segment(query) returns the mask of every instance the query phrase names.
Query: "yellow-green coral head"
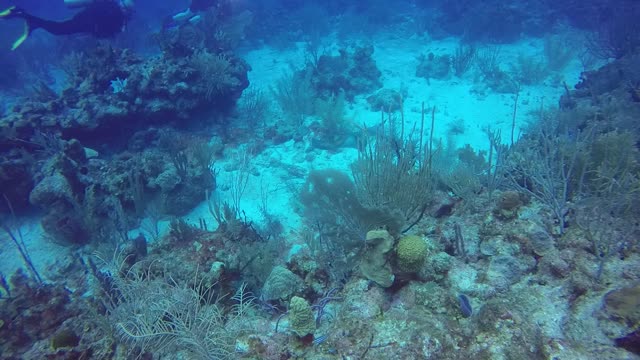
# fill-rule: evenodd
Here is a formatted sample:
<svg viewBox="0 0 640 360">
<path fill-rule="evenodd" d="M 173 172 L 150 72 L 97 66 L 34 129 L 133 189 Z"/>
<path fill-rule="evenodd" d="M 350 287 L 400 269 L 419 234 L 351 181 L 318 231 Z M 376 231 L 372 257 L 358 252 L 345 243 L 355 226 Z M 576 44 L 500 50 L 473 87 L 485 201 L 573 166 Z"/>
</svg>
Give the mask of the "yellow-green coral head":
<svg viewBox="0 0 640 360">
<path fill-rule="evenodd" d="M 300 337 L 303 337 L 313 333 L 315 330 L 315 320 L 312 308 L 304 298 L 295 296 L 290 300 L 289 311 L 289 322 L 292 331 Z"/>
<path fill-rule="evenodd" d="M 421 269 L 426 259 L 428 252 L 428 248 L 426 242 L 422 237 L 414 235 L 409 235 L 400 239 L 397 246 L 396 253 L 396 257 L 398 267 L 401 271 L 408 272 L 416 272 Z"/>
</svg>

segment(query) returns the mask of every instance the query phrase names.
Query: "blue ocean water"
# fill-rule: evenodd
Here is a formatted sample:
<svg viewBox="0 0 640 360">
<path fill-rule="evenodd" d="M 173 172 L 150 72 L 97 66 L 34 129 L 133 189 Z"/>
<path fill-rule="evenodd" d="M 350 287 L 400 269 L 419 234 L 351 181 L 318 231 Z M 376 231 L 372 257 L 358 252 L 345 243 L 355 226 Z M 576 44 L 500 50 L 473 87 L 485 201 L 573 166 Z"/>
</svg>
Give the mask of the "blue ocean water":
<svg viewBox="0 0 640 360">
<path fill-rule="evenodd" d="M 640 359 L 640 128 L 640 3 L 631 0 L 551 1 L 299 1 L 295 0 L 71 1 L 0 1 L 0 355 L 5 359 Z"/>
</svg>

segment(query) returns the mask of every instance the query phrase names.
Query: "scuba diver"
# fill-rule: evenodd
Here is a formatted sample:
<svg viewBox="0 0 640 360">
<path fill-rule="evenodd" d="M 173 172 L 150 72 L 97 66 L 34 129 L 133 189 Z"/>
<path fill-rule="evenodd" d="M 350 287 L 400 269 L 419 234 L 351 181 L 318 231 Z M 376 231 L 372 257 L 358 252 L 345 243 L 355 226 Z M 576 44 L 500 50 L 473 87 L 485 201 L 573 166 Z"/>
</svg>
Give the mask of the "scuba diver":
<svg viewBox="0 0 640 360">
<path fill-rule="evenodd" d="M 68 20 L 60 21 L 47 20 L 27 13 L 24 9 L 14 6 L 0 12 L 0 18 L 8 19 L 19 18 L 26 20 L 23 34 L 12 44 L 12 51 L 21 45 L 34 30 L 40 28 L 54 35 L 65 35 L 83 33 L 92 35 L 98 38 L 105 38 L 113 36 L 118 33 L 123 31 L 131 15 L 133 7 L 133 0 L 64 0 L 65 5 L 71 8 L 83 8 Z"/>
</svg>

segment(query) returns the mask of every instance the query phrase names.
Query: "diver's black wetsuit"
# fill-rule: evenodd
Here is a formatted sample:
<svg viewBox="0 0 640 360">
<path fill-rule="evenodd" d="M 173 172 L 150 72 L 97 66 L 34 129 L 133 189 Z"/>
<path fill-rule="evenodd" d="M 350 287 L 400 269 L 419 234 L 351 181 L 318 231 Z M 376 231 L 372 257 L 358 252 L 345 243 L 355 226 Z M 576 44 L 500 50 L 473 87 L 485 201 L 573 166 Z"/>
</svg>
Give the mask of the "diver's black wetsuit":
<svg viewBox="0 0 640 360">
<path fill-rule="evenodd" d="M 122 31 L 127 22 L 129 16 L 121 6 L 119 1 L 109 0 L 100 0 L 89 4 L 71 18 L 64 21 L 53 21 L 40 18 L 27 13 L 21 9 L 14 10 L 12 16 L 25 19 L 28 25 L 30 32 L 38 28 L 40 28 L 54 35 L 64 35 L 82 33 L 87 33 L 99 38 L 104 38 L 112 36 Z"/>
</svg>

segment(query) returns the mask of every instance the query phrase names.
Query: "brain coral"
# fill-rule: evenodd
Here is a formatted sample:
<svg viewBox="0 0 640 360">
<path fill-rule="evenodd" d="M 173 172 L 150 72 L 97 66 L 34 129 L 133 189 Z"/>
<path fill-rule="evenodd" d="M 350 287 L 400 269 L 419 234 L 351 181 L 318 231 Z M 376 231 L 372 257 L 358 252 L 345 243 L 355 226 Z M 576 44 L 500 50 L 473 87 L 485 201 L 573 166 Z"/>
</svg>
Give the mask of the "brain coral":
<svg viewBox="0 0 640 360">
<path fill-rule="evenodd" d="M 421 237 L 414 235 L 409 235 L 400 239 L 398 243 L 396 253 L 398 266 L 401 271 L 410 272 L 418 272 L 426 260 L 428 250 L 426 243 Z"/>
<path fill-rule="evenodd" d="M 264 300 L 270 300 L 287 299 L 302 286 L 303 280 L 299 277 L 283 266 L 275 266 L 272 270 L 263 287 L 262 294 Z"/>
<path fill-rule="evenodd" d="M 315 321 L 312 309 L 306 300 L 300 297 L 295 296 L 290 300 L 289 311 L 289 320 L 291 328 L 298 336 L 303 337 L 314 332 L 315 330 Z"/>
</svg>

